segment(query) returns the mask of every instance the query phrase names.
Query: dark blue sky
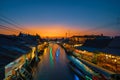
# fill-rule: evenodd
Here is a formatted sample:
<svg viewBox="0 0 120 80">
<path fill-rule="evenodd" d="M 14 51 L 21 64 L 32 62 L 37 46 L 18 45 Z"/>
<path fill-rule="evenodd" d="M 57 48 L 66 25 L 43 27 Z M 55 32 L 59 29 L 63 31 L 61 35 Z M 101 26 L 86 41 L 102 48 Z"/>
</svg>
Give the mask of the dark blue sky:
<svg viewBox="0 0 120 80">
<path fill-rule="evenodd" d="M 86 29 L 90 29 L 98 27 L 104 28 L 111 29 L 118 32 L 119 26 L 114 25 L 114 27 L 108 24 L 116 23 L 118 21 L 116 20 L 119 16 L 120 18 L 120 0 L 0 0 L 0 15 L 3 15 L 10 18 L 14 20 L 20 24 L 25 25 L 48 25 L 52 24 L 66 25 L 72 28 L 74 27 L 79 29 L 85 27 Z M 104 25 L 109 25 L 104 27 L 102 26 Z"/>
</svg>

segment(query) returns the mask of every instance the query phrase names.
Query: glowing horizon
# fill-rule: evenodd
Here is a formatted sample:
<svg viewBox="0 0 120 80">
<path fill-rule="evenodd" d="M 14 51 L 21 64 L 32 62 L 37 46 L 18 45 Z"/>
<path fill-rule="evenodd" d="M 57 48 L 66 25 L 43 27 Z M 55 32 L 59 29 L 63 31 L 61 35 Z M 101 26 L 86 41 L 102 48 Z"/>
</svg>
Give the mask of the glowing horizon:
<svg viewBox="0 0 120 80">
<path fill-rule="evenodd" d="M 71 36 L 72 35 L 77 33 L 78 31 L 78 29 L 73 28 L 75 27 L 71 27 L 64 25 L 40 25 L 36 26 L 26 27 L 28 29 L 34 34 L 36 34 L 36 33 L 40 35 L 42 36 L 40 37 L 66 37 L 66 33 L 67 33 L 67 37 Z M 79 29 L 79 31 L 80 31 L 80 30 Z"/>
<path fill-rule="evenodd" d="M 120 35 L 119 32 L 117 32 L 111 29 L 105 29 L 101 30 L 103 29 L 93 30 L 93 31 L 88 29 L 88 28 L 83 27 L 79 27 L 79 28 L 75 26 L 73 27 L 72 27 L 65 25 L 25 25 L 25 28 L 24 29 L 29 31 L 28 33 L 26 30 L 27 34 L 32 34 L 33 35 L 38 34 L 43 38 L 49 37 L 50 38 L 57 38 L 66 37 L 66 33 L 67 33 L 67 37 L 70 37 L 74 35 L 98 35 L 103 34 L 109 36 L 116 36 Z M 0 34 L 13 34 L 17 35 L 20 33 L 18 32 L 12 32 L 4 30 L 0 30 Z M 87 30 L 89 31 L 86 31 Z"/>
</svg>

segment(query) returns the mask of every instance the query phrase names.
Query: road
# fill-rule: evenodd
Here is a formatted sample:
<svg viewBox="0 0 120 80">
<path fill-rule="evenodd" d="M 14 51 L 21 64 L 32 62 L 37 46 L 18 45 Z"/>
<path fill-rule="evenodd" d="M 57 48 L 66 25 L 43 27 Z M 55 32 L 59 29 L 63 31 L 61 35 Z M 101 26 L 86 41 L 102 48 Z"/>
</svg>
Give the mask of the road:
<svg viewBox="0 0 120 80">
<path fill-rule="evenodd" d="M 37 68 L 36 69 L 35 73 L 34 74 L 34 80 L 81 80 L 76 76 L 78 75 L 76 75 L 69 69 L 68 64 L 69 60 L 67 59 L 67 55 L 66 55 L 64 50 L 58 45 L 53 43 L 50 43 L 48 48 L 46 48 L 43 55 L 41 56 L 40 57 L 40 61 Z"/>
</svg>

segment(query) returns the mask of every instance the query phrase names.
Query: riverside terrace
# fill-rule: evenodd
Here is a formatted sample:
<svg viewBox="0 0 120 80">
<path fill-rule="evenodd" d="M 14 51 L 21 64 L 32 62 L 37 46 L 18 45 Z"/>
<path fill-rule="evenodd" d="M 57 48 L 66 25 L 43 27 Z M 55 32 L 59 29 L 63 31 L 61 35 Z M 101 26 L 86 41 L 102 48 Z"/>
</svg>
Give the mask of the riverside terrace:
<svg viewBox="0 0 120 80">
<path fill-rule="evenodd" d="M 85 41 L 82 45 L 82 46 L 78 44 L 76 47 L 76 43 L 75 43 L 71 45 L 71 43 L 65 45 L 68 46 L 70 49 L 70 45 L 72 47 L 74 46 L 74 48 L 71 48 L 74 50 L 77 55 L 79 54 L 79 57 L 90 62 L 95 64 L 106 69 L 116 73 L 120 74 L 120 37 L 116 37 L 112 38 L 103 38 L 89 39 Z"/>
<path fill-rule="evenodd" d="M 18 36 L 10 35 L 4 35 L 0 34 L 0 75 L 1 73 L 0 78 L 0 80 L 4 78 L 5 78 L 5 74 L 6 74 L 8 73 L 9 69 L 7 72 L 7 73 L 5 71 L 5 66 L 11 62 L 19 58 L 20 56 L 24 55 L 26 55 L 22 57 L 24 60 L 25 56 L 26 56 L 27 59 L 29 59 L 32 57 L 29 57 L 35 54 L 28 54 L 31 53 L 33 47 L 34 47 L 39 43 L 37 42 L 38 40 L 41 41 L 41 38 L 38 36 L 29 35 L 20 33 Z"/>
</svg>

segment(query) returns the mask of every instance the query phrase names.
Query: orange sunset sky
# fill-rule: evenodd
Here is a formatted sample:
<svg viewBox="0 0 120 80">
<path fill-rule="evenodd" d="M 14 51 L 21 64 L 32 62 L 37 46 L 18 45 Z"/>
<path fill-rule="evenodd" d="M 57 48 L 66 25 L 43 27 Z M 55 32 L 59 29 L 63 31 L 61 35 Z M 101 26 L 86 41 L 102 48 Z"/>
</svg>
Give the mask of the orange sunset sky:
<svg viewBox="0 0 120 80">
<path fill-rule="evenodd" d="M 77 26 L 71 27 L 70 27 L 66 25 L 26 25 L 21 32 L 26 33 L 27 31 L 27 33 L 35 35 L 36 33 L 40 35 L 40 36 L 44 38 L 48 37 L 53 38 L 58 37 L 56 38 L 61 37 L 66 37 L 66 33 L 67 33 L 67 37 L 70 37 L 74 35 L 92 35 L 92 34 L 96 35 L 105 34 L 103 35 L 113 36 L 117 34 L 117 32 L 111 29 L 108 29 L 110 30 L 103 28 L 105 29 L 96 29 L 98 30 L 91 29 L 84 27 L 82 27 L 82 26 L 78 28 Z M 18 35 L 18 31 L 15 32 L 14 30 L 13 32 L 6 30 L 2 30 L 1 28 L 0 33 L 1 34 L 14 34 Z"/>
</svg>

